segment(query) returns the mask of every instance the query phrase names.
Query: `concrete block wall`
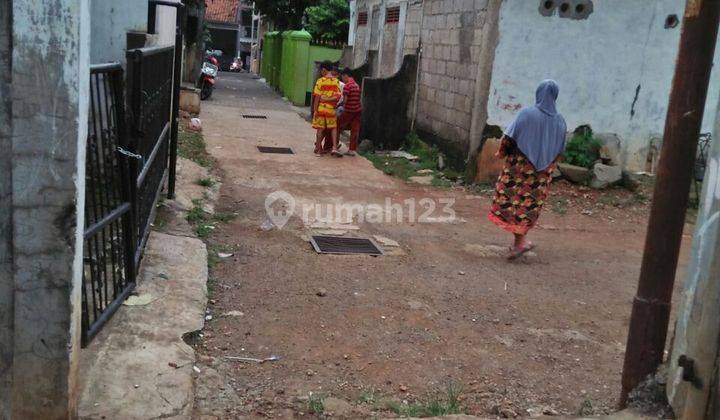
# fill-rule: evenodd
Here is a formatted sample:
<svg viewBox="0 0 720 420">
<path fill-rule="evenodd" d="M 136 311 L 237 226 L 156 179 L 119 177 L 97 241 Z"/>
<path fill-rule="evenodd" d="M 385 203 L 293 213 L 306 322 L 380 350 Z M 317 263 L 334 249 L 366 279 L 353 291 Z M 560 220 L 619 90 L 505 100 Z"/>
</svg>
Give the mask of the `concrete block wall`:
<svg viewBox="0 0 720 420">
<path fill-rule="evenodd" d="M 483 53 L 482 49 L 483 29 L 487 21 L 488 11 L 488 0 L 427 0 L 422 4 L 423 10 L 411 10 L 408 14 L 408 25 L 405 49 L 410 50 L 418 39 L 417 32 L 419 28 L 422 45 L 416 126 L 420 131 L 425 131 L 444 142 L 440 146 L 459 156 L 466 156 L 469 151 L 474 105 L 477 99 L 475 86 L 477 71 Z"/>
<path fill-rule="evenodd" d="M 423 3 L 416 3 L 408 6 L 407 11 L 405 25 L 405 34 L 403 46 L 403 55 L 409 55 L 416 54 L 419 45 Z"/>
</svg>

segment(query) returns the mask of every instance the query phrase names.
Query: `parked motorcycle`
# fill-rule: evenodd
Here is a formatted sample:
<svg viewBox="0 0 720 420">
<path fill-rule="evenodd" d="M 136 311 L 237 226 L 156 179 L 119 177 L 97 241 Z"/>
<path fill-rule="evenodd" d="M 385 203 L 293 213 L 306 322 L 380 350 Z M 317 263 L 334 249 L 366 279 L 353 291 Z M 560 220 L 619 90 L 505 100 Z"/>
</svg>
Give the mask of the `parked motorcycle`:
<svg viewBox="0 0 720 420">
<path fill-rule="evenodd" d="M 242 62 L 240 58 L 235 58 L 232 63 L 230 67 L 230 71 L 233 72 L 242 72 L 243 68 Z"/>
<path fill-rule="evenodd" d="M 200 96 L 201 100 L 207 100 L 211 95 L 218 75 L 219 63 L 217 59 L 211 54 L 202 65 L 201 74 L 197 84 L 197 87 L 201 89 Z"/>
</svg>

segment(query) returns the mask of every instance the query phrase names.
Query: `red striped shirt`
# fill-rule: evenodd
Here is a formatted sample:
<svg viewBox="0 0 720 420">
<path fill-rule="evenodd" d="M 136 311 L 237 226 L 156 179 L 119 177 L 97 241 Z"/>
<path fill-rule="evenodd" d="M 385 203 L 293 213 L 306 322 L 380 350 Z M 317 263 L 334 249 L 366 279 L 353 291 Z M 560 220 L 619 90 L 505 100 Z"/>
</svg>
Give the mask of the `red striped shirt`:
<svg viewBox="0 0 720 420">
<path fill-rule="evenodd" d="M 349 78 L 348 82 L 344 86 L 343 93 L 345 97 L 345 100 L 343 105 L 346 112 L 361 112 L 362 108 L 361 101 L 360 89 L 358 85 L 353 78 Z"/>
</svg>

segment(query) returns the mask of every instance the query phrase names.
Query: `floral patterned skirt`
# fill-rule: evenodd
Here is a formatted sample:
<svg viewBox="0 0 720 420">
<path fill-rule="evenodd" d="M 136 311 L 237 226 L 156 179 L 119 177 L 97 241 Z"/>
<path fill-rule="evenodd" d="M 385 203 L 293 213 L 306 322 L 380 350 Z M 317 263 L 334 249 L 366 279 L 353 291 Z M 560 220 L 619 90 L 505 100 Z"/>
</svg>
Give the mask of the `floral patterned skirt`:
<svg viewBox="0 0 720 420">
<path fill-rule="evenodd" d="M 495 188 L 496 192 L 491 209 L 488 215 L 489 220 L 501 228 L 515 234 L 526 234 L 536 223 L 547 197 L 548 190 L 556 164 L 552 164 L 543 171 L 537 171 L 522 153 L 516 149 L 506 154 L 503 171 L 498 178 Z"/>
</svg>

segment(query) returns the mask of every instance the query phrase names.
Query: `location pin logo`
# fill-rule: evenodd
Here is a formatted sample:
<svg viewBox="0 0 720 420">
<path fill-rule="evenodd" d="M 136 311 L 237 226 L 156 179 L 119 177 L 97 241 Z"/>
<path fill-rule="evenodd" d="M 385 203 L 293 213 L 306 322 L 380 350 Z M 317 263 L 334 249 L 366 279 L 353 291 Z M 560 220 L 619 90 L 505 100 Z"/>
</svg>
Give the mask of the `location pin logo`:
<svg viewBox="0 0 720 420">
<path fill-rule="evenodd" d="M 281 190 L 270 193 L 266 198 L 265 205 L 266 213 L 271 222 L 279 229 L 282 229 L 294 212 L 295 208 L 295 200 L 293 196 L 287 192 Z"/>
</svg>

